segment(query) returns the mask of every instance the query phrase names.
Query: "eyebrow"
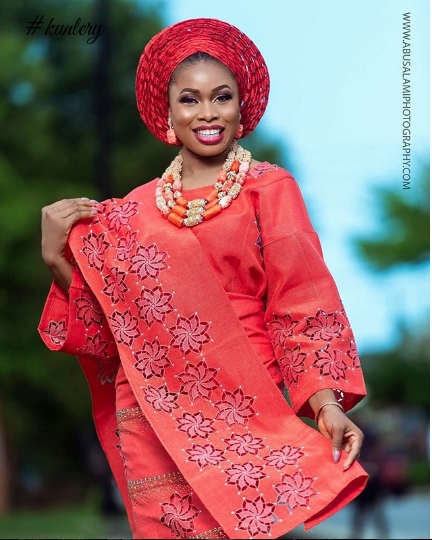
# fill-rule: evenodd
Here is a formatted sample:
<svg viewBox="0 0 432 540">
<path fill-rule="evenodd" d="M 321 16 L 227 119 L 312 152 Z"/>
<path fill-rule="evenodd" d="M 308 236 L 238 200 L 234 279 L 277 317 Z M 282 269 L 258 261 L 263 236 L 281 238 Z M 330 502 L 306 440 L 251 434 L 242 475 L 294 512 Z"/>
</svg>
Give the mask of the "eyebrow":
<svg viewBox="0 0 432 540">
<path fill-rule="evenodd" d="M 232 90 L 232 89 L 229 85 L 225 84 L 223 84 L 212 89 L 212 93 L 219 91 L 225 88 Z M 198 94 L 201 92 L 197 89 L 189 88 L 184 88 L 180 91 L 180 94 L 187 92 Z"/>
</svg>

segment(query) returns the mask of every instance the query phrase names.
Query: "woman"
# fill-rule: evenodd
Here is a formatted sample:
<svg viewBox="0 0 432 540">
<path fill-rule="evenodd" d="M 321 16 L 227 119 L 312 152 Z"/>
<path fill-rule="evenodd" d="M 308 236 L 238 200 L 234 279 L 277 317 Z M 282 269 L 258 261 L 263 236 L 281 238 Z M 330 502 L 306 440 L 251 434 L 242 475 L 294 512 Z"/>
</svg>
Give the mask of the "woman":
<svg viewBox="0 0 432 540">
<path fill-rule="evenodd" d="M 352 332 L 295 180 L 284 168 L 254 160 L 236 141 L 254 130 L 266 108 L 270 83 L 265 62 L 253 42 L 235 27 L 216 19 L 194 19 L 173 25 L 156 35 L 145 48 L 137 69 L 136 90 L 139 113 L 150 131 L 162 142 L 183 147 L 159 179 L 141 185 L 124 198 L 99 203 L 85 199 L 62 200 L 42 209 L 42 256 L 55 277 L 39 325 L 40 335 L 49 348 L 78 356 L 90 384 L 96 428 L 123 496 L 134 538 L 233 538 L 279 536 L 304 522 L 307 529 L 337 511 L 361 492 L 368 476 L 357 462 L 364 434 L 344 413 L 364 397 L 365 387 Z M 306 425 L 297 415 L 315 418 L 319 431 Z M 280 390 L 286 385 L 291 407 Z"/>
</svg>

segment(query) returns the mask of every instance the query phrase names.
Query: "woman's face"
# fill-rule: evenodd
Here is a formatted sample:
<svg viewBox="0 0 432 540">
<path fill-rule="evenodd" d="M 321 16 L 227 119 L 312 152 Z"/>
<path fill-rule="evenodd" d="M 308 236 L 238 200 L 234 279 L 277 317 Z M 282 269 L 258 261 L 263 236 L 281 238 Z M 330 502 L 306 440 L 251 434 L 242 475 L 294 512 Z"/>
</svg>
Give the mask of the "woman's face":
<svg viewBox="0 0 432 540">
<path fill-rule="evenodd" d="M 221 64 L 214 62 L 201 61 L 197 63 L 180 67 L 174 77 L 169 89 L 169 103 L 172 122 L 177 137 L 187 149 L 200 156 L 208 157 L 218 155 L 228 150 L 234 138 L 239 122 L 240 111 L 238 86 L 236 80 L 227 68 Z"/>
</svg>

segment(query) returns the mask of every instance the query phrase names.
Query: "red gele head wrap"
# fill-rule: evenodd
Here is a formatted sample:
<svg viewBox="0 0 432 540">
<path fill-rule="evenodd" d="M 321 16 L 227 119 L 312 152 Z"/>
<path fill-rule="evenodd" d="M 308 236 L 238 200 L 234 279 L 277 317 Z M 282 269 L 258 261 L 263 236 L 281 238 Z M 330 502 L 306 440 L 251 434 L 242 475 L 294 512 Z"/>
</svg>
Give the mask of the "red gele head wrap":
<svg viewBox="0 0 432 540">
<path fill-rule="evenodd" d="M 138 65 L 135 86 L 138 110 L 142 119 L 150 131 L 161 141 L 168 144 L 167 136 L 169 107 L 168 100 L 168 89 L 171 76 L 180 63 L 188 57 L 198 52 L 207 53 L 229 68 L 236 78 L 239 87 L 241 119 L 244 137 L 254 130 L 264 113 L 268 102 L 270 84 L 267 66 L 258 48 L 245 34 L 235 27 L 218 19 L 198 18 L 177 23 L 162 30 L 149 41 L 142 54 Z"/>
</svg>

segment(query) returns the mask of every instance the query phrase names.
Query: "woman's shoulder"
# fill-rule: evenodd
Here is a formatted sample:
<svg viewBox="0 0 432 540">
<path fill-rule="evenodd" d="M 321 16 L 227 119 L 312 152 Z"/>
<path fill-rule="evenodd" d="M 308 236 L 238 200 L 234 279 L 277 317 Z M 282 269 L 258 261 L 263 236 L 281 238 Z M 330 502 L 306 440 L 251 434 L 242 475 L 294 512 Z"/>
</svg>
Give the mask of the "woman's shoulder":
<svg viewBox="0 0 432 540">
<path fill-rule="evenodd" d="M 284 188 L 287 186 L 291 186 L 298 188 L 297 182 L 291 172 L 279 165 L 266 161 L 260 162 L 254 161 L 249 172 L 249 179 L 248 183 L 250 188 L 263 188 L 272 184 L 276 184 L 276 190 L 281 182 L 284 184 Z"/>
</svg>

